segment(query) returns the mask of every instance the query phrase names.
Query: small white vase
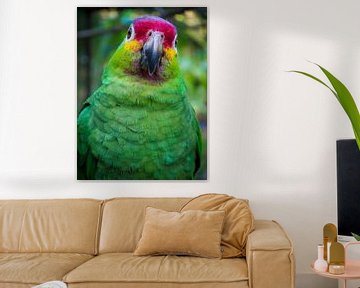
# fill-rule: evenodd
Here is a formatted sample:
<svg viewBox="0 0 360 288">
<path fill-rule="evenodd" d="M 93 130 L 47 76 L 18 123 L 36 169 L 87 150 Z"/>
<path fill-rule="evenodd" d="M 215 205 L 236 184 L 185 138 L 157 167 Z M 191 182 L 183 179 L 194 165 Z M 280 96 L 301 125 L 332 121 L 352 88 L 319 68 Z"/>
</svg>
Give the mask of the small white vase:
<svg viewBox="0 0 360 288">
<path fill-rule="evenodd" d="M 318 258 L 315 262 L 314 265 L 314 269 L 321 272 L 327 272 L 328 266 L 327 260 L 326 262 L 324 259 L 324 245 L 320 244 L 318 246 Z"/>
</svg>

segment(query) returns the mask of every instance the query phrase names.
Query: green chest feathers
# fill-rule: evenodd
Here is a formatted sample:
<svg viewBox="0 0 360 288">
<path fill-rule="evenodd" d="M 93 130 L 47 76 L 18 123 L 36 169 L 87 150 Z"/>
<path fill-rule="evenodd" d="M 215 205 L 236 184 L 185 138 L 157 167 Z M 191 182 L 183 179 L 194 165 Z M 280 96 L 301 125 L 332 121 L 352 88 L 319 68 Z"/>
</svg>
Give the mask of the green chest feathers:
<svg viewBox="0 0 360 288">
<path fill-rule="evenodd" d="M 90 153 L 95 166 L 92 177 L 98 179 L 193 179 L 196 169 L 196 163 L 199 156 L 197 150 L 199 138 L 197 121 L 193 110 L 186 97 L 180 97 L 173 99 L 166 98 L 168 95 L 146 95 L 132 96 L 131 101 L 126 98 L 115 95 L 108 91 L 100 90 L 89 99 L 90 105 L 79 117 L 80 121 L 87 114 L 86 124 L 87 134 L 85 138 L 88 144 L 88 153 Z"/>
</svg>

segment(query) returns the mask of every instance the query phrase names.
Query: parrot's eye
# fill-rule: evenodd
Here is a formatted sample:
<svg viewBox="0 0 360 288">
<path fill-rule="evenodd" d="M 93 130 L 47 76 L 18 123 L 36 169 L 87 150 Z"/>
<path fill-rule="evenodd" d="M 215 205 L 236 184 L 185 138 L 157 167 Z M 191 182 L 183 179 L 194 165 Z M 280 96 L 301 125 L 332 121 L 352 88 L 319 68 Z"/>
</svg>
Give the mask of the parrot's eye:
<svg viewBox="0 0 360 288">
<path fill-rule="evenodd" d="M 176 35 L 173 42 L 173 48 L 177 51 L 178 40 L 177 39 L 177 35 Z"/>
<path fill-rule="evenodd" d="M 133 25 L 131 25 L 128 30 L 127 33 L 126 40 L 132 40 L 134 37 L 134 32 Z"/>
</svg>

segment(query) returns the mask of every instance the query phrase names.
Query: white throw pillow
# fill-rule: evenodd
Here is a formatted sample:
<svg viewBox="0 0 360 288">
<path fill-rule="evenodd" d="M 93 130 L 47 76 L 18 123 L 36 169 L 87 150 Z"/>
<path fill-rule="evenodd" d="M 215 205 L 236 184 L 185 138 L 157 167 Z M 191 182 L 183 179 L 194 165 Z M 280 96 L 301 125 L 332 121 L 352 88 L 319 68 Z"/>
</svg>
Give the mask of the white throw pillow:
<svg viewBox="0 0 360 288">
<path fill-rule="evenodd" d="M 58 281 L 49 281 L 51 282 L 47 282 L 36 286 L 31 287 L 34 288 L 67 288 L 67 286 L 64 282 Z"/>
</svg>

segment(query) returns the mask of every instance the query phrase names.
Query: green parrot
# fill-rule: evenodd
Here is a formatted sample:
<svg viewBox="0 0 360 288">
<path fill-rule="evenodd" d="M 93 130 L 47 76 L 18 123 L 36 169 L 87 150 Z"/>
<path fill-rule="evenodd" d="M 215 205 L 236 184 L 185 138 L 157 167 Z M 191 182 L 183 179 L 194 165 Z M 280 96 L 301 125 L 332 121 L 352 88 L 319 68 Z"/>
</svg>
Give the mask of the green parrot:
<svg viewBox="0 0 360 288">
<path fill-rule="evenodd" d="M 144 16 L 135 19 L 128 29 L 127 35 L 110 59 L 105 67 L 102 77 L 102 84 L 85 102 L 77 120 L 78 144 L 78 179 L 85 180 L 97 179 L 102 180 L 166 180 L 193 179 L 201 164 L 200 158 L 202 146 L 201 134 L 194 110 L 189 101 L 186 94 L 186 87 L 180 71 L 177 55 L 177 31 L 175 26 L 169 22 L 159 17 L 149 16 Z"/>
</svg>

